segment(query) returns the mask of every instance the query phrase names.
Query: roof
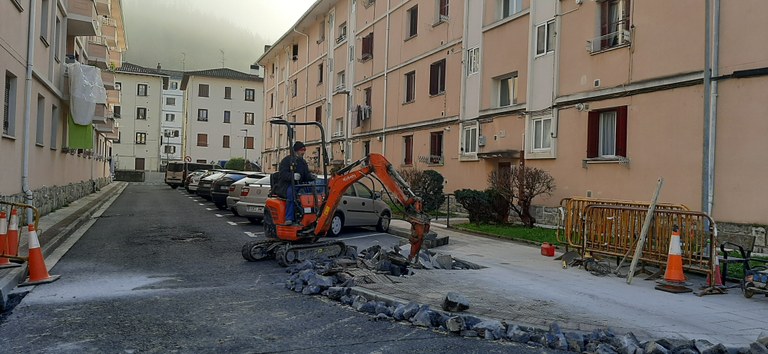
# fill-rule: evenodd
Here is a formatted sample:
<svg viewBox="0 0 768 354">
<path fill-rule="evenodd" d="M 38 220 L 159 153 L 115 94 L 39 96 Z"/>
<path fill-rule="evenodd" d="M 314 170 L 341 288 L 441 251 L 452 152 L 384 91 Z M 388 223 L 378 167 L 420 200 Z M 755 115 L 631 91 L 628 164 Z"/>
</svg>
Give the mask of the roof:
<svg viewBox="0 0 768 354">
<path fill-rule="evenodd" d="M 163 74 L 175 79 L 180 79 L 183 77 L 184 73 L 183 71 L 174 70 L 162 69 L 158 71 L 161 72 Z"/>
<path fill-rule="evenodd" d="M 247 81 L 263 81 L 263 79 L 257 75 L 248 74 L 227 68 L 219 68 L 217 69 L 211 69 L 185 72 L 182 80 L 181 89 L 185 90 L 190 77 L 197 76 L 234 80 Z"/>
<path fill-rule="evenodd" d="M 164 73 L 153 68 L 148 68 L 133 64 L 125 62 L 115 71 L 122 73 L 129 73 L 149 75 L 164 76 L 168 76 L 168 74 Z"/>
</svg>

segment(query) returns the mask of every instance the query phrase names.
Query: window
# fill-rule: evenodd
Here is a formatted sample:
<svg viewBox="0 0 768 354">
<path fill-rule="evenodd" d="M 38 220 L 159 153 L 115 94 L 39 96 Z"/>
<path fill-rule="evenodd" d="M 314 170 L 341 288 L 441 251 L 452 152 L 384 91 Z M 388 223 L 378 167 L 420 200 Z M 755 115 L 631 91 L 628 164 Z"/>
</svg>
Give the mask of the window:
<svg viewBox="0 0 768 354">
<path fill-rule="evenodd" d="M 55 30 L 54 34 L 55 36 L 53 42 L 54 42 L 53 51 L 53 55 L 54 59 L 58 62 L 60 62 L 61 35 L 61 22 L 60 18 L 56 17 L 55 22 Z"/>
<path fill-rule="evenodd" d="M 4 96 L 3 123 L 3 135 L 14 136 L 15 132 L 16 110 L 17 88 L 17 78 L 6 71 L 5 80 Z"/>
<path fill-rule="evenodd" d="M 364 89 L 364 93 L 365 105 L 370 107 L 371 105 L 372 107 L 372 87 L 368 87 Z"/>
<path fill-rule="evenodd" d="M 35 136 L 35 144 L 41 146 L 43 145 L 44 141 L 45 113 L 46 109 L 44 96 L 38 94 L 37 103 L 37 114 Z"/>
<path fill-rule="evenodd" d="M 430 132 L 430 149 L 429 164 L 443 164 L 443 132 L 441 131 L 439 132 Z"/>
<path fill-rule="evenodd" d="M 496 82 L 497 98 L 498 107 L 502 107 L 509 106 L 517 102 L 517 73 L 513 73 L 513 74 L 499 78 L 495 79 Z"/>
<path fill-rule="evenodd" d="M 555 39 L 554 20 L 551 20 L 546 23 L 539 25 L 536 28 L 537 33 L 536 48 L 536 55 L 540 55 L 552 52 L 554 52 Z"/>
<path fill-rule="evenodd" d="M 418 34 L 418 6 L 414 6 L 407 11 L 407 34 L 406 39 L 414 37 Z"/>
<path fill-rule="evenodd" d="M 60 121 L 59 116 L 59 111 L 57 106 L 52 105 L 51 112 L 51 122 L 50 145 L 50 149 L 56 149 L 57 145 L 57 140 L 59 124 Z"/>
<path fill-rule="evenodd" d="M 623 106 L 614 109 L 590 112 L 588 119 L 588 137 L 587 158 L 593 158 L 606 157 L 611 158 L 627 156 L 627 107 Z"/>
<path fill-rule="evenodd" d="M 203 147 L 207 147 L 208 145 L 207 138 L 207 134 L 203 133 L 199 133 L 198 135 L 197 133 L 197 146 Z"/>
<path fill-rule="evenodd" d="M 231 87 L 225 87 L 224 94 L 224 99 L 231 99 Z"/>
<path fill-rule="evenodd" d="M 209 97 L 209 85 L 207 84 L 199 84 L 198 95 L 198 97 Z"/>
<path fill-rule="evenodd" d="M 42 0 L 41 24 L 40 31 L 40 38 L 47 46 L 49 42 L 48 39 L 49 26 L 50 18 L 49 14 L 50 10 L 50 0 Z"/>
<path fill-rule="evenodd" d="M 412 165 L 413 163 L 413 137 L 414 136 L 410 135 L 408 136 L 404 136 L 403 138 L 404 146 L 403 153 L 404 151 L 403 164 L 406 165 Z"/>
<path fill-rule="evenodd" d="M 444 59 L 430 65 L 430 95 L 437 95 L 445 92 L 446 59 Z"/>
<path fill-rule="evenodd" d="M 363 142 L 363 157 L 368 156 L 370 153 L 370 140 L 369 142 L 368 140 Z"/>
<path fill-rule="evenodd" d="M 198 121 L 208 121 L 208 110 L 206 109 L 198 109 L 198 113 L 197 118 Z"/>
<path fill-rule="evenodd" d="M 462 145 L 461 152 L 465 155 L 476 154 L 478 149 L 478 125 L 464 125 L 462 131 Z"/>
<path fill-rule="evenodd" d="M 340 25 L 339 26 L 339 31 L 338 29 L 339 35 L 339 36 L 336 40 L 336 42 L 337 44 L 345 40 L 347 36 L 347 23 L 345 22 Z"/>
<path fill-rule="evenodd" d="M 449 16 L 449 0 L 437 0 L 437 4 L 438 8 L 437 11 L 438 15 L 437 22 L 440 22 L 448 20 Z"/>
<path fill-rule="evenodd" d="M 136 114 L 136 119 L 142 120 L 146 120 L 147 118 L 147 109 L 144 107 L 137 107 Z"/>
<path fill-rule="evenodd" d="M 175 114 L 170 113 L 166 113 L 165 116 L 165 121 L 167 122 L 171 122 L 175 121 Z"/>
<path fill-rule="evenodd" d="M 178 88 L 178 83 L 177 81 L 173 81 L 172 83 L 171 81 L 171 90 L 177 90 Z"/>
<path fill-rule="evenodd" d="M 274 108 L 274 93 L 270 93 L 270 108 Z"/>
<path fill-rule="evenodd" d="M 324 68 L 324 66 L 321 62 L 318 66 L 318 84 L 322 84 L 323 80 Z"/>
<path fill-rule="evenodd" d="M 255 89 L 245 89 L 245 101 L 254 101 L 255 99 Z"/>
<path fill-rule="evenodd" d="M 315 107 L 315 122 L 322 122 L 322 105 Z"/>
<path fill-rule="evenodd" d="M 298 44 L 293 44 L 292 47 L 292 60 L 296 61 L 297 59 L 298 61 L 299 50 L 299 48 Z"/>
<path fill-rule="evenodd" d="M 137 96 L 147 96 L 148 94 L 148 85 L 146 84 L 138 84 L 137 87 Z"/>
<path fill-rule="evenodd" d="M 254 149 L 254 137 L 252 136 L 246 136 L 244 140 L 244 148 L 247 149 Z"/>
<path fill-rule="evenodd" d="M 176 146 L 172 145 L 164 145 L 164 153 L 167 154 L 175 154 L 176 152 Z"/>
<path fill-rule="evenodd" d="M 546 118 L 532 120 L 533 132 L 533 150 L 545 150 L 551 148 L 551 143 L 552 139 L 551 130 L 552 120 L 551 116 Z"/>
<path fill-rule="evenodd" d="M 361 60 L 367 60 L 373 58 L 373 43 L 374 33 L 372 32 L 362 38 L 362 43 Z"/>
<path fill-rule="evenodd" d="M 295 79 L 292 81 L 291 90 L 292 97 L 296 97 L 298 92 L 298 81 L 299 80 Z"/>
<path fill-rule="evenodd" d="M 223 136 L 223 140 L 222 147 L 225 148 L 230 148 L 230 136 L 226 135 Z"/>
<path fill-rule="evenodd" d="M 343 132 L 344 124 L 343 118 L 337 118 L 335 122 L 335 131 L 333 135 L 335 137 L 343 136 Z"/>
<path fill-rule="evenodd" d="M 320 23 L 319 34 L 318 39 L 316 43 L 319 44 L 324 41 L 325 37 L 325 19 L 322 20 L 318 22 Z"/>
<path fill-rule="evenodd" d="M 630 39 L 630 0 L 605 0 L 599 4 L 600 18 L 600 34 L 599 41 L 592 41 L 592 51 L 596 51 L 613 47 L 623 44 L 628 43 Z"/>
<path fill-rule="evenodd" d="M 143 132 L 136 132 L 135 135 L 135 144 L 140 145 L 145 145 L 146 143 L 147 137 L 147 133 Z"/>
<path fill-rule="evenodd" d="M 249 125 L 254 125 L 254 113 L 250 112 L 245 112 L 244 115 L 244 124 Z"/>
<path fill-rule="evenodd" d="M 500 17 L 501 19 L 509 17 L 522 11 L 522 0 L 499 0 L 500 4 Z"/>
<path fill-rule="evenodd" d="M 337 75 L 337 89 L 341 89 L 345 88 L 345 71 L 340 71 Z"/>
<path fill-rule="evenodd" d="M 121 118 L 121 106 L 116 105 L 116 106 L 113 107 L 113 117 L 116 118 Z"/>
<path fill-rule="evenodd" d="M 166 105 L 173 106 L 177 105 L 176 104 L 176 98 L 174 97 L 167 97 L 166 100 Z"/>
<path fill-rule="evenodd" d="M 117 140 L 114 141 L 115 144 L 120 144 L 121 142 L 121 133 L 122 132 L 118 131 L 118 136 Z M 66 128 L 66 125 L 65 126 Z M 63 144 L 64 146 L 64 143 Z"/>
<path fill-rule="evenodd" d="M 480 53 L 478 48 L 472 48 L 467 51 L 467 76 L 474 74 L 479 72 L 479 64 L 480 66 L 479 57 Z"/>
<path fill-rule="evenodd" d="M 231 112 L 226 110 L 224 111 L 224 115 L 223 122 L 226 123 L 230 123 L 231 116 Z"/>
<path fill-rule="evenodd" d="M 412 71 L 405 74 L 405 103 L 413 102 L 415 99 L 415 71 Z"/>
</svg>

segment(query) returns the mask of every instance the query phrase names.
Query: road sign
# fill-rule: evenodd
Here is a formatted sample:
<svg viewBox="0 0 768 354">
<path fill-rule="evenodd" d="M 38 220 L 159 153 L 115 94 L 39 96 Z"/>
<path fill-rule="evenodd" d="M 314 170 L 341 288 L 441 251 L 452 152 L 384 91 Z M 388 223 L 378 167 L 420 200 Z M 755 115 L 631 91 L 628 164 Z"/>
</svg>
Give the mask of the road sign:
<svg viewBox="0 0 768 354">
<path fill-rule="evenodd" d="M 187 162 L 191 162 L 192 160 L 190 156 L 186 156 L 184 160 Z"/>
</svg>

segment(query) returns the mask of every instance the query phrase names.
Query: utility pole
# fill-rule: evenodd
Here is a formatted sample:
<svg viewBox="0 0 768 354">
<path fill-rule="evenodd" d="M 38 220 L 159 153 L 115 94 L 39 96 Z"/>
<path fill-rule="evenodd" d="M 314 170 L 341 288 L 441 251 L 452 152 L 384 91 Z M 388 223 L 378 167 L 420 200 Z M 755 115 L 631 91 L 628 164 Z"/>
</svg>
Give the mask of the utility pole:
<svg viewBox="0 0 768 354">
<path fill-rule="evenodd" d="M 248 129 L 241 129 L 241 131 L 245 132 L 244 141 L 244 170 L 247 171 L 248 171 L 248 161 L 247 156 L 248 144 Z"/>
</svg>

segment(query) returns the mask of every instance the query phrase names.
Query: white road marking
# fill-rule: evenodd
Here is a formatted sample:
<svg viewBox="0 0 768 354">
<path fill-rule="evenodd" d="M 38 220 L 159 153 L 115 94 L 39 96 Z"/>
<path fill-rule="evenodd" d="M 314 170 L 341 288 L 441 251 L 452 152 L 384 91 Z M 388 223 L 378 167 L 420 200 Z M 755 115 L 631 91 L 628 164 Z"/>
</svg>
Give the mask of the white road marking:
<svg viewBox="0 0 768 354">
<path fill-rule="evenodd" d="M 351 237 L 345 238 L 338 238 L 344 240 L 348 240 L 355 239 L 372 237 L 376 236 L 389 235 L 388 233 L 373 233 L 375 234 L 364 235 Z"/>
<path fill-rule="evenodd" d="M 214 208 L 206 208 L 207 212 L 208 211 L 214 210 Z"/>
<path fill-rule="evenodd" d="M 264 232 L 256 232 L 258 233 L 250 232 L 243 232 L 250 237 L 254 238 L 265 235 L 264 234 Z"/>
<path fill-rule="evenodd" d="M 228 224 L 229 224 L 233 226 L 237 226 L 238 224 L 234 222 L 229 221 Z"/>
<path fill-rule="evenodd" d="M 224 216 L 220 214 L 215 214 L 216 216 L 220 218 Z"/>
<path fill-rule="evenodd" d="M 199 203 L 199 205 L 203 206 L 206 204 L 202 203 Z"/>
</svg>

